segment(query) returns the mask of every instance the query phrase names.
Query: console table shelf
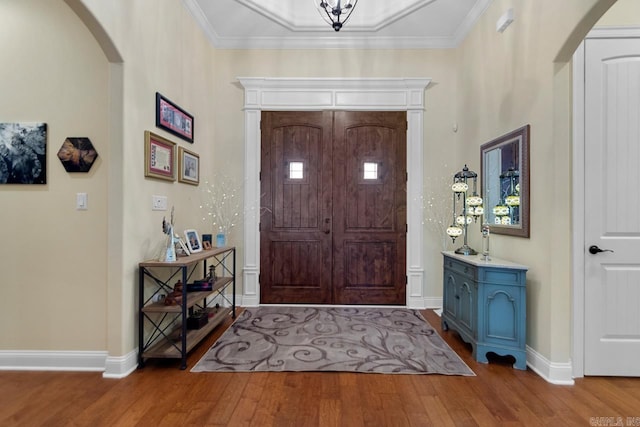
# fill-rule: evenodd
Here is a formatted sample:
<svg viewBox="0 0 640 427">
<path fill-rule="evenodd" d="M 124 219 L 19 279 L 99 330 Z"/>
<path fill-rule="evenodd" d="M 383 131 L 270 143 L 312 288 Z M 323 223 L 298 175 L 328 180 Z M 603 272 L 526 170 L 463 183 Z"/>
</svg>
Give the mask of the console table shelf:
<svg viewBox="0 0 640 427">
<path fill-rule="evenodd" d="M 139 350 L 138 361 L 139 367 L 143 367 L 147 358 L 181 358 L 180 369 L 186 369 L 186 356 L 195 346 L 230 315 L 235 319 L 236 313 L 236 304 L 235 300 L 236 288 L 235 274 L 236 254 L 235 247 L 224 247 L 207 250 L 184 257 L 179 257 L 176 262 L 147 261 L 139 263 Z M 208 274 L 207 262 L 215 269 L 217 278 L 211 290 L 190 292 L 187 285 L 201 263 L 203 267 L 202 279 Z M 168 295 L 174 290 L 171 281 L 180 280 L 183 284 L 181 303 L 173 305 L 165 305 L 164 301 L 158 301 L 158 296 L 162 294 Z M 195 309 L 205 312 L 208 317 L 207 323 L 196 329 L 189 329 L 187 320 L 189 316 L 194 314 Z M 220 297 L 231 306 L 223 307 L 218 304 L 213 307 L 207 306 L 214 300 L 206 301 L 211 297 Z M 232 290 L 231 300 L 226 296 L 225 292 L 230 286 Z"/>
<path fill-rule="evenodd" d="M 442 330 L 456 330 L 463 340 L 472 345 L 474 359 L 479 362 L 488 363 L 486 353 L 493 352 L 499 355 L 512 355 L 515 359 L 514 368 L 526 370 L 526 273 L 529 267 L 498 259 L 492 258 L 488 261 L 483 260 L 481 256 L 466 256 L 447 251 L 444 255 L 443 299 Z"/>
<path fill-rule="evenodd" d="M 143 352 L 145 358 L 181 358 L 182 354 L 180 348 L 181 343 L 180 334 L 171 334 L 169 338 L 159 341 Z M 186 352 L 188 353 L 232 312 L 232 308 L 220 308 L 218 313 L 215 314 L 206 325 L 199 329 L 193 330 L 187 330 L 187 345 Z"/>
</svg>

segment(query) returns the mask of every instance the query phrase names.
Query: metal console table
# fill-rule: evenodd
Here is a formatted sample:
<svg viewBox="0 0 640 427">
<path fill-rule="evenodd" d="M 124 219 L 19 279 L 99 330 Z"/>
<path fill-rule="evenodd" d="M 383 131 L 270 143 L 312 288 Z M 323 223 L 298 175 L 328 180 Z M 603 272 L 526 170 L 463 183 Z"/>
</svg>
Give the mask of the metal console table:
<svg viewBox="0 0 640 427">
<path fill-rule="evenodd" d="M 230 314 L 235 320 L 236 314 L 236 303 L 235 299 L 236 289 L 236 247 L 215 248 L 179 258 L 175 262 L 147 261 L 139 263 L 139 342 L 138 367 L 142 368 L 146 359 L 153 358 L 181 358 L 180 369 L 186 369 L 186 355 L 193 348 Z M 199 263 L 203 264 L 203 278 L 208 273 L 207 260 L 213 268 L 217 277 L 210 290 L 189 292 L 187 285 L 196 271 Z M 170 283 L 179 279 L 183 284 L 181 302 L 175 305 L 166 305 L 158 296 L 171 294 L 174 290 Z M 196 310 L 206 312 L 208 322 L 198 329 L 188 329 L 187 319 Z M 218 305 L 208 307 L 214 297 L 219 297 L 231 306 L 227 307 Z M 232 290 L 231 300 L 225 295 L 225 291 L 231 284 Z"/>
</svg>

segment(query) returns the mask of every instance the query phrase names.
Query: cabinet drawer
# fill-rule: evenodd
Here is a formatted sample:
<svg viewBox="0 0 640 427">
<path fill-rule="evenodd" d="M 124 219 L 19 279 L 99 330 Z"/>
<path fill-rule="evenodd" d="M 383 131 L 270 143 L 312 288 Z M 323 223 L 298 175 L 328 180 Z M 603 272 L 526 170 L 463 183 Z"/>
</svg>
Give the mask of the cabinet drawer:
<svg viewBox="0 0 640 427">
<path fill-rule="evenodd" d="M 460 275 L 467 277 L 474 280 L 477 278 L 477 268 L 469 264 L 445 257 L 444 264 L 444 268 L 449 270 Z"/>
<path fill-rule="evenodd" d="M 478 274 L 479 275 L 478 280 L 482 282 L 493 284 L 500 284 L 508 286 L 525 286 L 526 281 L 525 277 L 526 273 L 524 270 L 496 268 L 481 268 Z"/>
</svg>

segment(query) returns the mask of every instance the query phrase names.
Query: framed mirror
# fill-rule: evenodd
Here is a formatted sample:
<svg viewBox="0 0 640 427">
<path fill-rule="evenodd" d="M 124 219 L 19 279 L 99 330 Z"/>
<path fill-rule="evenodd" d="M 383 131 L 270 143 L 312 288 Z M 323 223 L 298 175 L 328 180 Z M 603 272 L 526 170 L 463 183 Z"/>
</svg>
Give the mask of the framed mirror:
<svg viewBox="0 0 640 427">
<path fill-rule="evenodd" d="M 485 220 L 490 227 L 492 233 L 524 237 L 529 237 L 529 214 L 530 210 L 529 187 L 529 149 L 530 125 L 526 125 L 507 134 L 499 137 L 481 146 L 481 183 Z"/>
</svg>

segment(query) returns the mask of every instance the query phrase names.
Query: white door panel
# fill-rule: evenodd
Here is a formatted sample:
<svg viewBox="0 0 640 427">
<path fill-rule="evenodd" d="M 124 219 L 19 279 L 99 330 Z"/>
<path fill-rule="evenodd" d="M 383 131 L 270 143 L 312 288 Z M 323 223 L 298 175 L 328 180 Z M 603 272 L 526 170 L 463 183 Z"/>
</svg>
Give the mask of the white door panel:
<svg viewBox="0 0 640 427">
<path fill-rule="evenodd" d="M 640 263 L 640 39 L 588 39 L 586 43 L 585 62 L 585 251 L 585 375 L 599 375 L 640 376 Z M 591 244 L 610 251 L 591 254 L 588 250 Z"/>
</svg>

